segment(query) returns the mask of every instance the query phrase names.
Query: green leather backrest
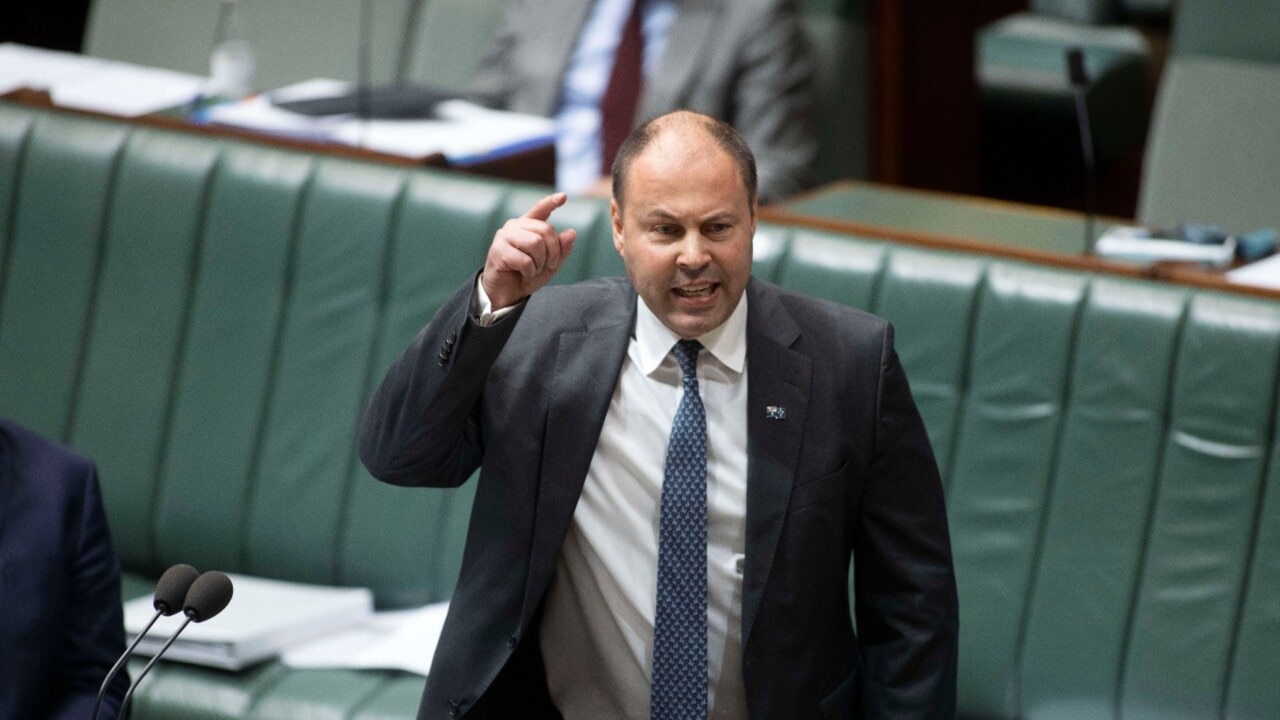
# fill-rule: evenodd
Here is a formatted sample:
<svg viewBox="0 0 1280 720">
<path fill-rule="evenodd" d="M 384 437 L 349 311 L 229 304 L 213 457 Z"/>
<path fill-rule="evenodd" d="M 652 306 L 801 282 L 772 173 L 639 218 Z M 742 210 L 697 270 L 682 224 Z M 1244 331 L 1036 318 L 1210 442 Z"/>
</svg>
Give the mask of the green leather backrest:
<svg viewBox="0 0 1280 720">
<path fill-rule="evenodd" d="M 154 515 L 157 567 L 187 561 L 197 566 L 244 568 L 244 503 L 250 492 L 249 481 L 255 471 L 271 379 L 271 364 L 282 323 L 296 216 L 314 163 L 306 157 L 262 152 L 243 147 L 226 147 L 211 183 L 202 230 L 203 241 L 192 296 L 180 371 Z"/>
<path fill-rule="evenodd" d="M 1280 62 L 1280 0 L 1234 0 L 1228 3 L 1217 0 L 1178 0 L 1174 8 L 1171 44 L 1171 51 L 1175 56 L 1194 55 L 1273 63 Z"/>
<path fill-rule="evenodd" d="M 1113 718 L 1127 636 L 1129 610 L 1140 573 L 1149 510 L 1164 443 L 1167 393 L 1186 304 L 1186 293 L 1151 286 L 1095 280 L 1081 310 L 1052 488 L 1025 625 L 1020 669 L 1023 716 L 1031 720 L 1069 720 L 1077 718 Z"/>
<path fill-rule="evenodd" d="M 356 82 L 360 76 L 362 8 L 366 3 L 347 0 L 236 0 L 235 16 L 226 32 L 249 41 L 256 58 L 255 88 L 266 91 L 306 79 L 324 77 Z M 210 71 L 210 58 L 217 37 L 222 0 L 93 0 L 86 28 L 84 49 L 90 55 L 207 76 Z M 370 15 L 367 26 L 370 80 L 383 84 L 394 80 L 410 4 L 402 0 L 368 0 Z"/>
<path fill-rule="evenodd" d="M 318 583 L 336 583 L 337 548 L 355 450 L 356 420 L 364 404 L 372 335 L 379 312 L 386 245 L 405 177 L 382 168 L 332 161 L 320 163 L 312 174 L 296 223 L 287 299 L 271 365 L 271 386 L 265 399 L 263 424 L 244 515 L 245 568 L 251 573 Z"/>
<path fill-rule="evenodd" d="M 128 481 L 113 483 L 105 498 L 108 514 L 117 526 L 149 529 L 152 524 L 152 505 L 173 399 L 189 303 L 193 266 L 197 252 L 209 178 L 218 160 L 217 147 L 194 138 L 136 131 L 124 146 L 108 212 L 98 287 L 83 348 L 84 360 L 68 443 L 96 461 L 103 472 Z M 116 551 L 135 566 L 148 567 L 152 558 L 149 532 L 117 532 Z"/>
<path fill-rule="evenodd" d="M 118 550 L 128 570 L 153 576 L 170 563 L 374 588 L 379 606 L 397 607 L 446 598 L 456 577 L 473 492 L 406 489 L 375 483 L 356 461 L 354 434 L 358 413 L 385 370 L 446 297 L 479 269 L 495 227 L 539 198 L 546 189 L 462 176 L 336 160 L 0 105 L 0 378 L 0 412 L 68 441 L 97 459 Z M 1280 303 L 1084 275 L 982 257 L 900 247 L 888 242 L 762 223 L 753 256 L 758 277 L 877 312 L 895 323 L 897 346 L 944 474 L 961 599 L 961 714 L 971 718 L 1210 717 L 1256 720 L 1280 716 L 1280 524 L 1280 436 L 1276 421 L 1280 355 Z M 606 202 L 577 198 L 556 216 L 581 234 L 561 281 L 617 270 Z M 332 692 L 323 674 L 294 677 L 263 672 L 274 702 L 300 702 Z M 173 671 L 148 696 L 159 715 L 192 679 Z M 372 684 L 365 690 L 389 708 L 413 693 L 408 684 Z"/>
<path fill-rule="evenodd" d="M 82 340 L 97 285 L 102 251 L 101 242 L 119 154 L 128 133 L 118 124 L 76 122 L 63 118 L 49 118 L 27 131 L 24 149 L 12 157 L 18 164 L 10 170 L 17 181 L 9 221 L 8 245 L 5 249 L 4 297 L 0 307 L 0 409 L 36 431 L 55 438 L 64 438 L 68 432 L 82 357 Z"/>
<path fill-rule="evenodd" d="M 948 497 L 954 558 L 961 605 L 961 645 L 966 662 L 960 665 L 960 704 L 977 714 L 994 717 L 1015 716 L 1016 708 L 1012 706 L 1021 617 L 1025 611 L 1026 591 L 1036 559 L 1036 545 L 1058 444 L 1077 312 L 1086 287 L 1082 276 L 1014 266 L 992 265 L 976 302 L 964 398 L 953 452 Z"/>
<path fill-rule="evenodd" d="M 379 319 L 368 375 L 362 380 L 362 397 L 369 398 L 384 372 L 463 279 L 476 272 L 483 264 L 486 246 L 473 239 L 488 236 L 502 219 L 508 189 L 498 184 L 423 174 L 410 178 L 401 202 L 389 248 L 383 293 L 384 309 Z M 376 482 L 353 457 L 348 480 L 349 492 L 338 554 L 338 580 L 345 584 L 380 588 L 378 603 L 387 606 L 406 606 L 448 599 L 460 564 L 459 539 L 465 536 L 475 482 L 454 490 L 404 488 Z M 406 577 L 405 569 L 425 566 L 432 583 L 424 583 Z M 406 532 L 388 533 L 387 527 L 406 528 Z"/>
<path fill-rule="evenodd" d="M 1248 572 L 1248 558 L 1272 433 L 1273 406 L 1280 355 L 1280 308 L 1206 296 L 1192 299 L 1179 345 L 1172 382 L 1168 422 L 1146 546 L 1146 556 L 1134 608 L 1124 675 L 1122 710 L 1126 720 L 1171 717 L 1216 717 L 1224 702 L 1243 589 Z"/>
<path fill-rule="evenodd" d="M 974 311 L 989 263 L 984 258 L 895 248 L 889 256 L 880 280 L 874 311 L 894 324 L 897 351 L 905 368 L 909 368 L 912 392 L 926 426 L 945 485 L 950 486 L 950 471 L 969 368 Z"/>
<path fill-rule="evenodd" d="M 1235 633 L 1237 640 L 1233 657 L 1225 707 L 1227 720 L 1265 720 L 1276 715 L 1280 704 L 1280 684 L 1275 681 L 1278 672 L 1276 647 L 1280 647 L 1280 464 L 1276 460 L 1280 451 L 1280 437 L 1273 431 L 1269 457 L 1269 468 L 1263 492 L 1262 507 L 1252 545 L 1254 556 L 1249 572 L 1240 619 Z M 1278 427 L 1273 417 L 1272 428 Z"/>
<path fill-rule="evenodd" d="M 1276 118 L 1280 116 L 1280 62 L 1265 63 L 1224 58 L 1175 55 L 1168 60 L 1160 86 L 1143 170 L 1138 216 L 1148 226 L 1171 227 L 1180 222 L 1217 223 L 1229 232 L 1244 233 L 1260 228 L 1280 228 L 1280 183 L 1275 182 L 1275 168 L 1280 165 L 1280 134 L 1276 130 Z M 1272 22 L 1280 25 L 1280 12 Z"/>
</svg>

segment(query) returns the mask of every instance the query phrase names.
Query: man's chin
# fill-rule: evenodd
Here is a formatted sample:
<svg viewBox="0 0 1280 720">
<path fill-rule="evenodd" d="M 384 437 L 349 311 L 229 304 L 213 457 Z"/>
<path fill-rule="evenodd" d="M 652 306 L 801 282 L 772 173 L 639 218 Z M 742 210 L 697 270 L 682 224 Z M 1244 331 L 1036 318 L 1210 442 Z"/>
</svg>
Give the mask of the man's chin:
<svg viewBox="0 0 1280 720">
<path fill-rule="evenodd" d="M 703 312 L 691 312 L 685 311 L 668 313 L 662 319 L 664 324 L 683 339 L 691 339 L 699 337 L 717 328 L 727 320 L 729 314 L 719 307 L 715 307 Z"/>
</svg>

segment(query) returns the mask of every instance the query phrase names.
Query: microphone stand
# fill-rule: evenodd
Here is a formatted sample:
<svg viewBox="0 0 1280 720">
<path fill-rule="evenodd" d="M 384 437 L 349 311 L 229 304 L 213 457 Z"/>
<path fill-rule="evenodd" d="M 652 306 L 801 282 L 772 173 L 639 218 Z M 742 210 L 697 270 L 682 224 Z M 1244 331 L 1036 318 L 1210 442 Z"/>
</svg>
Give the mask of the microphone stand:
<svg viewBox="0 0 1280 720">
<path fill-rule="evenodd" d="M 116 662 L 110 670 L 103 682 L 97 695 L 91 718 L 97 719 L 101 703 L 107 689 L 114 678 L 130 656 L 131 656 L 142 639 L 150 630 L 164 611 L 158 609 L 143 630 L 138 634 L 122 656 Z M 119 717 L 125 717 L 123 710 L 125 706 L 122 702 L 121 710 Z M 126 699 L 132 691 L 132 686 L 126 695 Z"/>
<path fill-rule="evenodd" d="M 127 692 L 121 704 L 118 717 L 125 718 L 134 692 L 142 680 L 173 643 L 181 632 L 191 623 L 193 618 L 187 614 L 182 624 L 167 640 L 161 649 L 151 658 Z"/>
</svg>

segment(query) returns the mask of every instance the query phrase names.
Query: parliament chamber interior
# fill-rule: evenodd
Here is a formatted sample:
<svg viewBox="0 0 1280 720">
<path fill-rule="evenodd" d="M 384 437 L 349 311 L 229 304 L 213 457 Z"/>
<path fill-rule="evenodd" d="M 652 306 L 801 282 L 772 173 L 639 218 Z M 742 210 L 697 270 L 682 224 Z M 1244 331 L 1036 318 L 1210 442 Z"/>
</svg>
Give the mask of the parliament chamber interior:
<svg viewBox="0 0 1280 720">
<path fill-rule="evenodd" d="M 1280 333 L 1280 0 L 983 0 L 971 3 L 909 3 L 896 0 L 780 0 L 794 12 L 811 71 L 804 113 L 814 147 L 802 186 L 762 199 L 752 253 L 752 276 L 887 318 L 941 471 L 960 609 L 956 716 L 964 720 L 1273 720 L 1280 717 Z M 510 0 L 56 0 L 11 8 L 0 27 L 0 414 L 93 461 L 118 563 L 127 641 L 151 615 L 157 580 L 175 563 L 229 573 L 238 583 L 225 617 L 191 626 L 161 661 L 155 630 L 127 663 L 134 720 L 204 718 L 399 720 L 416 717 L 433 645 L 462 564 L 476 482 L 452 490 L 395 487 L 373 480 L 356 451 L 360 414 L 389 367 L 436 311 L 482 266 L 496 229 L 557 186 L 556 119 L 462 104 Z M 625 273 L 614 243 L 608 191 L 571 191 L 555 222 L 578 231 L 575 250 L 551 282 L 565 284 Z M 272 591 L 295 592 L 318 613 L 309 627 L 278 611 Z M 677 29 L 686 6 L 727 14 L 737 0 L 671 0 Z M 255 615 L 279 619 L 274 631 L 253 637 Z M 24 588 L 0 572 L 0 598 Z M 718 16 L 701 42 L 716 50 Z"/>
</svg>

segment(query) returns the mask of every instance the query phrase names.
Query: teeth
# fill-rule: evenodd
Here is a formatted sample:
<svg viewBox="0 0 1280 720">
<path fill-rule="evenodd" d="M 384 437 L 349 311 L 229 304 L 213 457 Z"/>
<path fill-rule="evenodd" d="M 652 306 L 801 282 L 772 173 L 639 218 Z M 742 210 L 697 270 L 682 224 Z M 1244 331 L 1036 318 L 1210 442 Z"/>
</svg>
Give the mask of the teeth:
<svg viewBox="0 0 1280 720">
<path fill-rule="evenodd" d="M 681 295 L 687 297 L 697 297 L 709 295 L 714 287 L 709 285 L 699 289 L 685 288 L 675 288 L 676 292 Z"/>
</svg>

